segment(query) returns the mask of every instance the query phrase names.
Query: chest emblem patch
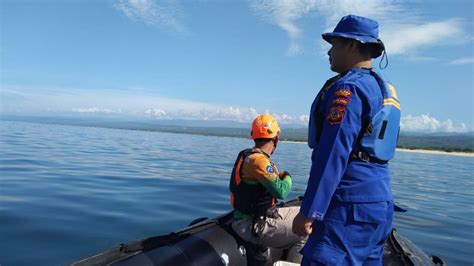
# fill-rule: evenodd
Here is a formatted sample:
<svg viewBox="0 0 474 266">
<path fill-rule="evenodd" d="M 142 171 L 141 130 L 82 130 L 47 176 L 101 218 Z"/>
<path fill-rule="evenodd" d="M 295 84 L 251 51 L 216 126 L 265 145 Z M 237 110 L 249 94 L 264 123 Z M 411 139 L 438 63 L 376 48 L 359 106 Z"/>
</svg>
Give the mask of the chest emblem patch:
<svg viewBox="0 0 474 266">
<path fill-rule="evenodd" d="M 330 110 L 328 114 L 327 119 L 328 123 L 332 125 L 341 123 L 345 113 L 345 107 L 333 106 Z"/>
</svg>

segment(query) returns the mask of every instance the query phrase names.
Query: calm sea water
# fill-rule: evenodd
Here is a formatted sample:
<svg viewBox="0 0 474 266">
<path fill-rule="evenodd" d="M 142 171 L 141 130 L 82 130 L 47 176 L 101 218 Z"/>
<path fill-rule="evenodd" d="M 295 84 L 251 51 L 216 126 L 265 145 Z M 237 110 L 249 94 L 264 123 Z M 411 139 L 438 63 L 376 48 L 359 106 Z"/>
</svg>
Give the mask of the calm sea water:
<svg viewBox="0 0 474 266">
<path fill-rule="evenodd" d="M 80 127 L 1 121 L 0 128 L 0 265 L 64 265 L 78 259 L 131 240 L 162 234 L 185 227 L 193 219 L 199 217 L 213 217 L 229 210 L 228 195 L 228 179 L 236 155 L 241 149 L 251 146 L 251 141 L 243 139 L 98 128 Z M 474 261 L 474 180 L 473 176 L 474 158 L 399 152 L 392 164 L 392 184 L 397 203 L 407 208 L 409 212 L 396 215 L 395 225 L 400 233 L 408 237 L 428 253 L 440 256 L 451 265 L 472 265 Z M 281 142 L 274 158 L 280 169 L 288 169 L 294 177 L 293 197 L 304 192 L 309 170 L 310 152 L 306 145 Z"/>
</svg>

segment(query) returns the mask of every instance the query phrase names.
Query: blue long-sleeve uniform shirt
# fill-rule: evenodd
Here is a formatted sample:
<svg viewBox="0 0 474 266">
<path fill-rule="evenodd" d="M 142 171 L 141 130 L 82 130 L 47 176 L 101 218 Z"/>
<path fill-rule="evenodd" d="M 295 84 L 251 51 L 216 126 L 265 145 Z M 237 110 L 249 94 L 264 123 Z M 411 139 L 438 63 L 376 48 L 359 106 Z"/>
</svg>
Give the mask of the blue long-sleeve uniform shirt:
<svg viewBox="0 0 474 266">
<path fill-rule="evenodd" d="M 308 145 L 313 149 L 312 158 L 312 164 L 306 192 L 301 207 L 301 212 L 308 217 L 315 220 L 323 220 L 325 214 L 331 201 L 356 202 L 372 202 L 392 200 L 388 164 L 367 162 L 350 159 L 350 154 L 354 151 L 359 151 L 358 138 L 365 120 L 371 117 L 382 108 L 383 99 L 380 87 L 375 79 L 370 73 L 369 69 L 354 68 L 341 74 L 325 93 L 323 99 L 319 101 L 322 96 L 320 92 L 313 103 L 311 110 L 308 138 Z M 323 114 L 322 131 L 317 141 L 317 109 Z"/>
</svg>

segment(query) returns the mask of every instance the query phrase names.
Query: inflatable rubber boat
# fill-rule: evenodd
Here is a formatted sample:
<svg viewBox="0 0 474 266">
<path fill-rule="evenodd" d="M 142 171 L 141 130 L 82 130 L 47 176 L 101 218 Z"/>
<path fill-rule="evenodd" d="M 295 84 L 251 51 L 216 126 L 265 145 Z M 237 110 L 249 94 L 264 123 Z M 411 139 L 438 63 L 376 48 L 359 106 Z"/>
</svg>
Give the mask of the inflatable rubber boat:
<svg viewBox="0 0 474 266">
<path fill-rule="evenodd" d="M 168 234 L 149 238 L 120 245 L 112 249 L 83 259 L 70 264 L 74 266 L 95 265 L 134 266 L 138 265 L 149 266 L 154 265 L 165 266 L 190 266 L 213 265 L 239 266 L 246 265 L 292 265 L 285 263 L 285 250 L 256 246 L 245 242 L 236 235 L 230 226 L 233 218 L 233 211 L 213 219 L 200 218 L 191 222 L 188 227 L 182 230 Z M 394 228 L 385 244 L 384 255 L 384 265 L 446 265 L 438 256 L 429 256 L 412 242 L 399 234 Z M 299 206 L 302 197 L 279 204 L 286 206 Z M 397 206 L 395 211 L 404 211 Z"/>
</svg>

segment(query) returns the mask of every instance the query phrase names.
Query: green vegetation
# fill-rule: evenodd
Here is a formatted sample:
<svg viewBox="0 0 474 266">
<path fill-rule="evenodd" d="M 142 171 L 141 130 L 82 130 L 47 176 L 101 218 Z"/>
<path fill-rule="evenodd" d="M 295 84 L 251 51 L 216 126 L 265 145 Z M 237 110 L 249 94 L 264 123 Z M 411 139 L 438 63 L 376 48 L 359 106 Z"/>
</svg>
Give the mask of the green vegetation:
<svg viewBox="0 0 474 266">
<path fill-rule="evenodd" d="M 105 119 L 89 119 L 55 118 L 21 117 L 10 117 L 8 118 L 2 117 L 2 120 L 34 122 L 52 124 L 97 127 L 132 130 L 153 131 L 182 134 L 191 134 L 209 136 L 226 137 L 249 138 L 249 129 L 245 128 L 233 128 L 218 126 L 208 127 L 210 126 L 198 126 L 200 122 L 196 121 L 190 126 L 179 126 L 175 124 L 187 124 L 183 120 L 173 124 L 172 121 L 155 121 L 151 120 L 133 121 L 129 121 Z M 449 152 L 457 152 L 474 153 L 474 133 L 462 134 L 439 135 L 429 134 L 401 134 L 399 138 L 398 147 L 413 150 L 417 149 L 434 150 Z M 307 128 L 283 128 L 281 139 L 284 141 L 306 142 Z M 207 123 L 203 121 L 202 124 Z"/>
<path fill-rule="evenodd" d="M 461 134 L 457 135 L 410 135 L 401 135 L 399 139 L 398 146 L 399 148 L 414 149 L 439 150 L 449 152 L 465 152 L 470 153 L 474 152 L 474 136 L 471 134 L 459 135 Z"/>
</svg>

